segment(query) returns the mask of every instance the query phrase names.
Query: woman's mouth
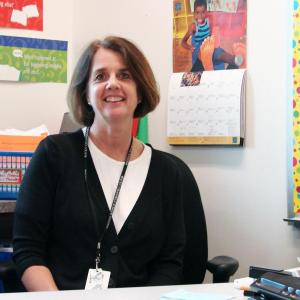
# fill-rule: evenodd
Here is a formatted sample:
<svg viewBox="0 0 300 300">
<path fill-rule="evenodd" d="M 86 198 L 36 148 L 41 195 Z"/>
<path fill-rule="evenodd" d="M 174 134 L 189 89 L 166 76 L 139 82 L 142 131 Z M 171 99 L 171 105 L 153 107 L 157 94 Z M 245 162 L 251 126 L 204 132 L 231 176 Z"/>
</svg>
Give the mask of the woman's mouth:
<svg viewBox="0 0 300 300">
<path fill-rule="evenodd" d="M 120 102 L 126 100 L 122 97 L 116 96 L 109 96 L 105 98 L 104 101 L 107 102 L 111 103 Z"/>
</svg>

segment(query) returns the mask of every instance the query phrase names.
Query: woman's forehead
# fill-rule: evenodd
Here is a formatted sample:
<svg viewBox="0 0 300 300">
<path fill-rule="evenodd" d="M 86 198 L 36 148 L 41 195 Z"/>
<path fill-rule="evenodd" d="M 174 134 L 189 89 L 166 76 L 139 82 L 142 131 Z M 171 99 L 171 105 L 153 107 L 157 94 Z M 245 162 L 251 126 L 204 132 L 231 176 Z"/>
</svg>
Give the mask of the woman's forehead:
<svg viewBox="0 0 300 300">
<path fill-rule="evenodd" d="M 119 68 L 123 69 L 128 67 L 124 59 L 121 54 L 115 51 L 101 47 L 95 52 L 92 62 L 92 69 L 97 68 L 105 68 L 109 67 Z"/>
</svg>

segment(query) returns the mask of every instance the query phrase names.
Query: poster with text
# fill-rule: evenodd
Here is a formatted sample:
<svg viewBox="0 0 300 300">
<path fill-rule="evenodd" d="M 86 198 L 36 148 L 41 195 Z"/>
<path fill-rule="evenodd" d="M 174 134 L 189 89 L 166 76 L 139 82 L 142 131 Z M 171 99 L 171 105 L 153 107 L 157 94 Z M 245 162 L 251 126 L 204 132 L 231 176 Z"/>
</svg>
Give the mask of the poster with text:
<svg viewBox="0 0 300 300">
<path fill-rule="evenodd" d="M 16 81 L 39 82 L 52 82 L 67 83 L 67 51 L 68 45 L 67 41 L 40 39 L 21 37 L 6 36 L 0 35 L 0 80 L 5 81 Z"/>
<path fill-rule="evenodd" d="M 247 67 L 246 58 L 247 54 L 246 47 L 247 25 L 247 0 L 173 0 L 173 72 L 197 72 L 217 70 L 244 69 Z"/>
<path fill-rule="evenodd" d="M 0 0 L 0 27 L 4 27 L 13 28 L 34 30 L 43 31 L 43 0 Z"/>
</svg>

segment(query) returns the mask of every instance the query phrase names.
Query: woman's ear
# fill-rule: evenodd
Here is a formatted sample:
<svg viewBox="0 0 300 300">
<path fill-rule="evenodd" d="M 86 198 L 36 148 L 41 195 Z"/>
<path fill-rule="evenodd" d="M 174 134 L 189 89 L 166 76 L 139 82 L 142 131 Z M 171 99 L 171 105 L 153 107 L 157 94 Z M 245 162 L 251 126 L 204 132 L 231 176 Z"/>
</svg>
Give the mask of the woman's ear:
<svg viewBox="0 0 300 300">
<path fill-rule="evenodd" d="M 140 92 L 138 90 L 137 97 L 137 104 L 140 104 L 142 101 L 142 97 Z"/>
<path fill-rule="evenodd" d="M 85 91 L 85 97 L 88 105 L 89 105 L 90 107 L 91 103 L 89 95 L 89 92 L 87 88 Z"/>
</svg>

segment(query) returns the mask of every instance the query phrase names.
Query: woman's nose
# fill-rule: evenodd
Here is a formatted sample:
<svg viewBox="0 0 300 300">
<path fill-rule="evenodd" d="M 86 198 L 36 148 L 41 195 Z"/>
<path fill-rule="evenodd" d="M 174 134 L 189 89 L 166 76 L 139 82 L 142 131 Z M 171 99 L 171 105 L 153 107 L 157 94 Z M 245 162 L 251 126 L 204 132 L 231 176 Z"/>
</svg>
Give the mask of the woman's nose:
<svg viewBox="0 0 300 300">
<path fill-rule="evenodd" d="M 109 89 L 116 89 L 120 88 L 120 87 L 117 77 L 115 75 L 111 75 L 113 76 L 110 76 L 107 82 L 106 88 Z"/>
</svg>

